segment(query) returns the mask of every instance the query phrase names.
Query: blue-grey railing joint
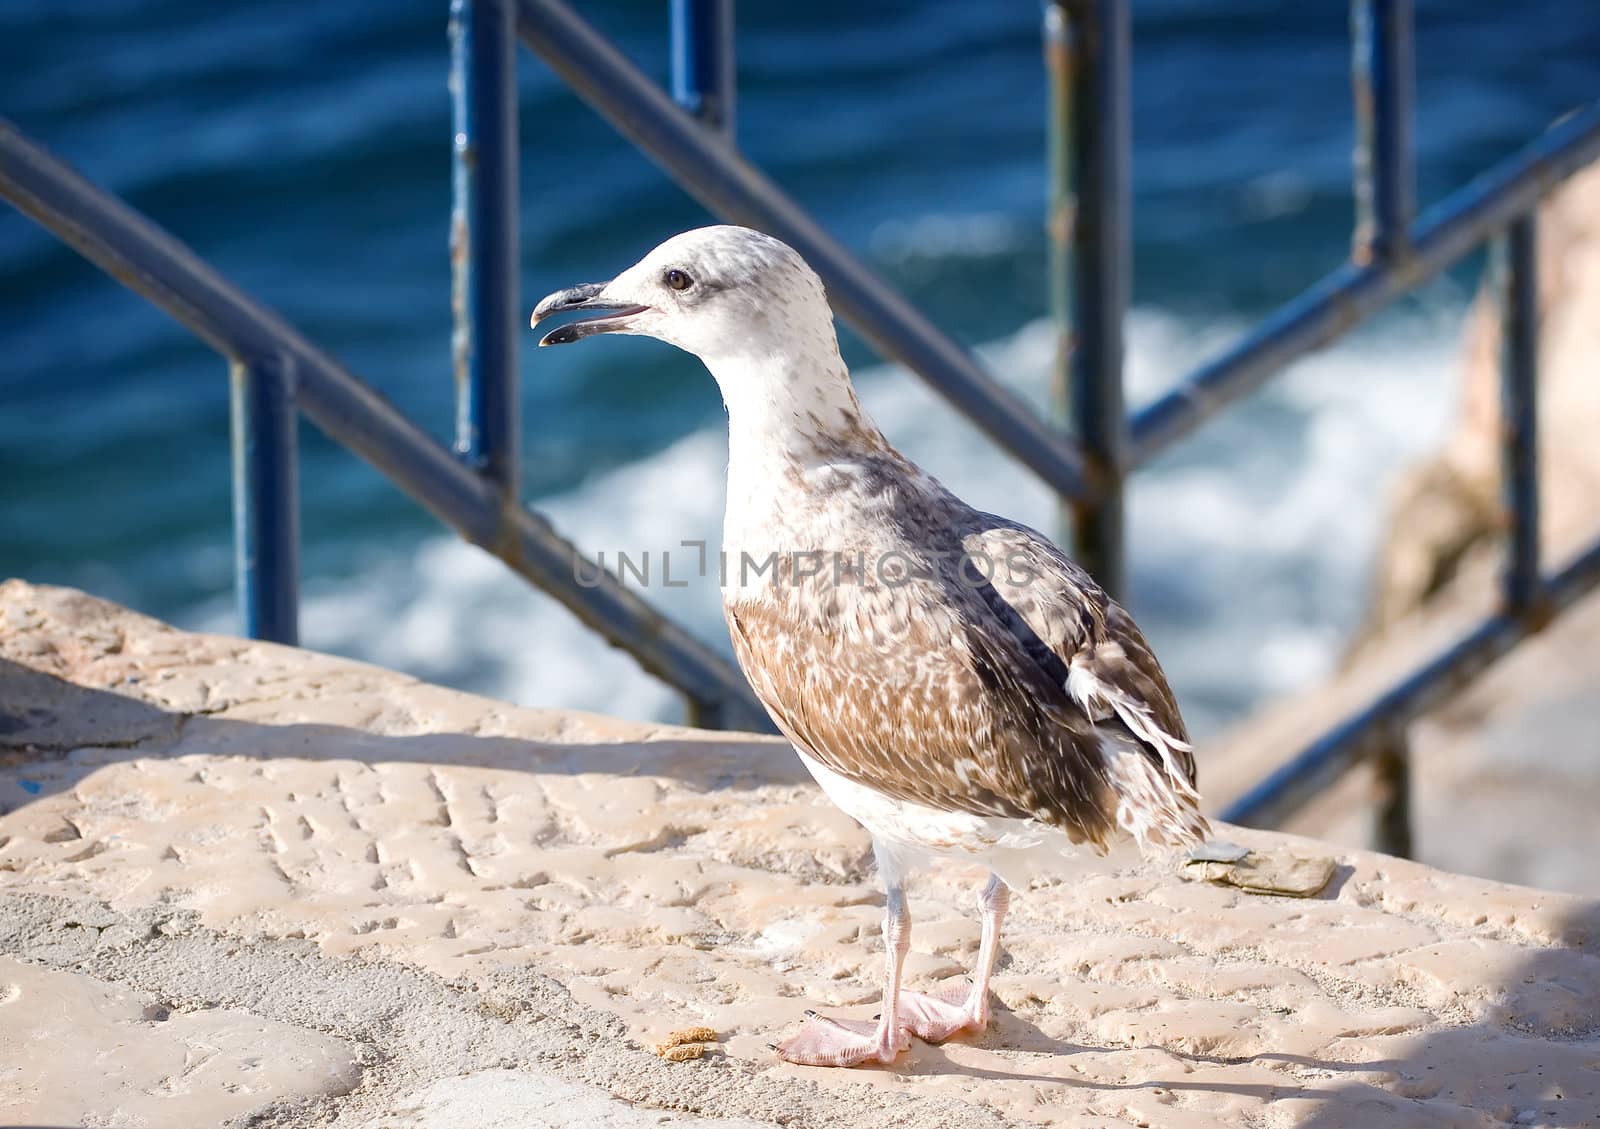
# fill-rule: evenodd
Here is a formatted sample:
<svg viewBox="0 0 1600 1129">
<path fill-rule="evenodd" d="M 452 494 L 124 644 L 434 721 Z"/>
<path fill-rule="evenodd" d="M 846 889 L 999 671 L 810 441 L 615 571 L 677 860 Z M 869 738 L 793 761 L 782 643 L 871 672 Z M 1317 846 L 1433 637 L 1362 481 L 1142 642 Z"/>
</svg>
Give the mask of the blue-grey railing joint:
<svg viewBox="0 0 1600 1129">
<path fill-rule="evenodd" d="M 1123 318 L 1129 299 L 1129 175 L 1130 113 L 1128 92 L 1129 14 L 1123 0 L 1049 0 L 1045 7 L 1045 53 L 1050 82 L 1050 188 L 1048 217 L 1051 305 L 1059 329 L 1053 381 L 1058 417 L 1077 440 L 1099 488 L 1093 498 L 1073 500 L 1068 515 L 1075 555 L 1109 592 L 1121 596 L 1124 585 L 1124 477 L 1128 469 L 1129 428 L 1123 399 Z"/>
</svg>

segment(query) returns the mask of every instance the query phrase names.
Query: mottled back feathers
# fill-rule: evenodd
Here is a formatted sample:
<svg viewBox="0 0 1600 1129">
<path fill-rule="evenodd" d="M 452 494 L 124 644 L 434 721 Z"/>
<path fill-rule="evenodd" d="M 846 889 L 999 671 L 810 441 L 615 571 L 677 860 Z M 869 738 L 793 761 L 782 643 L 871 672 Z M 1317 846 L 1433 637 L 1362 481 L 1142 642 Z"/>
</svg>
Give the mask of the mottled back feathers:
<svg viewBox="0 0 1600 1129">
<path fill-rule="evenodd" d="M 1119 826 L 1155 843 L 1187 840 L 1205 831 L 1194 808 L 1195 768 L 1181 716 L 1157 662 L 1133 621 L 1088 575 L 1036 531 L 971 509 L 893 452 L 872 452 L 801 475 L 773 527 L 792 543 L 771 545 L 778 556 L 764 583 L 730 587 L 724 601 L 737 659 L 780 728 L 808 755 L 846 778 L 893 797 L 941 810 L 1042 821 L 1078 841 L 1104 846 Z M 1149 812 L 1132 811 L 1130 792 Z"/>
</svg>

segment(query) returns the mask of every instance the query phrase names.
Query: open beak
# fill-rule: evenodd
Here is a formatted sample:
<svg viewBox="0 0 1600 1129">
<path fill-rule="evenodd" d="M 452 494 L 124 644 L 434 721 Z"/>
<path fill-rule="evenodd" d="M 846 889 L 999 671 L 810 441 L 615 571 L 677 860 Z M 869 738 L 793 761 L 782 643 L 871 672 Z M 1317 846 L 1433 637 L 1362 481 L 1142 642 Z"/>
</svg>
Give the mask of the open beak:
<svg viewBox="0 0 1600 1129">
<path fill-rule="evenodd" d="M 530 326 L 535 327 L 543 320 L 555 314 L 581 310 L 605 311 L 603 316 L 581 319 L 559 327 L 544 336 L 538 343 L 543 346 L 571 343 L 587 336 L 624 330 L 634 317 L 650 308 L 643 305 L 617 303 L 600 298 L 608 283 L 590 283 L 576 286 L 550 294 L 537 304 L 530 319 Z"/>
</svg>

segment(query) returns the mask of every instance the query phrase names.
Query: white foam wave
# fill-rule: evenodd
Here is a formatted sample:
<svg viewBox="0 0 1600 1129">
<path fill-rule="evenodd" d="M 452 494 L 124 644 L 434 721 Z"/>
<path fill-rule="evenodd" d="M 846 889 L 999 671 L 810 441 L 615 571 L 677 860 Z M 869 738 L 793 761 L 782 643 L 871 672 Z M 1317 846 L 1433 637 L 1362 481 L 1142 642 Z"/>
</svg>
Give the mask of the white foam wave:
<svg viewBox="0 0 1600 1129">
<path fill-rule="evenodd" d="M 1013 216 L 1002 212 L 969 214 L 928 214 L 906 219 L 889 219 L 877 225 L 871 233 L 869 247 L 874 257 L 900 261 L 915 260 L 936 261 L 952 257 L 977 258 L 997 256 L 1014 250 L 1023 240 L 1026 234 Z"/>
<path fill-rule="evenodd" d="M 1225 414 L 1134 480 L 1128 500 L 1135 611 L 1158 647 L 1196 731 L 1204 733 L 1261 699 L 1305 685 L 1328 671 L 1358 615 L 1381 515 L 1383 483 L 1396 466 L 1438 445 L 1454 410 L 1454 325 L 1395 317 L 1334 350 L 1305 360 L 1266 390 Z M 308 584 L 302 631 L 307 646 L 349 655 L 524 704 L 583 708 L 638 718 L 681 717 L 678 698 L 491 557 L 444 535 L 382 556 L 356 580 Z M 660 584 L 660 553 L 671 550 L 674 581 L 688 574 L 697 554 L 680 541 L 718 541 L 727 445 L 720 429 L 701 432 L 539 506 L 564 533 L 614 565 L 618 550 L 653 559 L 648 598 L 725 649 L 715 577 L 669 589 Z M 867 407 L 895 443 L 974 504 L 1052 530 L 1057 512 L 1053 496 L 912 376 L 884 366 L 862 373 L 858 382 Z M 1140 310 L 1129 319 L 1129 398 L 1146 400 L 1230 338 L 1236 326 L 1195 324 L 1159 311 Z M 1050 324 L 1039 321 L 981 352 L 992 370 L 1037 403 L 1047 402 L 1048 371 L 1056 342 Z"/>
</svg>

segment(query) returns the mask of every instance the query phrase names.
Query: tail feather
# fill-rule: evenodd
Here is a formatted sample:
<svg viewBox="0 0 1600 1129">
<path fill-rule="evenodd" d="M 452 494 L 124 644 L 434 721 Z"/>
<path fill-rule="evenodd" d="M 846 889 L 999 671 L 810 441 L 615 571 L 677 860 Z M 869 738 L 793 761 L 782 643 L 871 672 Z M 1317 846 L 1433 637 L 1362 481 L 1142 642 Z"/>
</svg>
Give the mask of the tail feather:
<svg viewBox="0 0 1600 1129">
<path fill-rule="evenodd" d="M 1198 802 L 1199 794 L 1194 785 L 1192 747 L 1187 741 L 1164 730 L 1157 721 L 1149 705 L 1123 690 L 1096 676 L 1087 666 L 1075 663 L 1069 669 L 1067 689 L 1094 721 L 1115 719 L 1150 752 L 1159 757 L 1170 789 L 1192 802 Z"/>
<path fill-rule="evenodd" d="M 1106 732 L 1101 741 L 1101 756 L 1116 806 L 1114 816 L 1116 824 L 1135 838 L 1142 850 L 1153 846 L 1184 847 L 1202 841 L 1210 834 L 1209 826 L 1199 810 L 1197 793 L 1184 774 L 1175 774 L 1165 756 L 1160 764 L 1150 753 L 1149 742 Z"/>
</svg>

